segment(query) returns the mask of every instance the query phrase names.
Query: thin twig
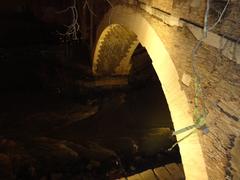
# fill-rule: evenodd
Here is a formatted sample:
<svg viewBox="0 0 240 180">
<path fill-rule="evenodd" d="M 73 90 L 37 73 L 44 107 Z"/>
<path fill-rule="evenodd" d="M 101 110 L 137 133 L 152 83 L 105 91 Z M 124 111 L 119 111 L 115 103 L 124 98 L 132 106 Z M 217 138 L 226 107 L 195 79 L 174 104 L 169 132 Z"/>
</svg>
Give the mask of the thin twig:
<svg viewBox="0 0 240 180">
<path fill-rule="evenodd" d="M 88 0 L 85 0 L 83 7 L 83 8 L 87 7 L 87 8 L 91 14 L 92 14 L 96 17 L 97 16 L 94 12 L 89 4 Z"/>
<path fill-rule="evenodd" d="M 228 0 L 224 7 L 224 8 L 221 13 L 216 22 L 210 27 L 208 31 L 210 31 L 214 29 L 221 21 L 223 16 L 225 13 L 230 2 L 230 0 Z"/>
<path fill-rule="evenodd" d="M 65 13 L 69 11 L 73 12 L 72 13 L 72 23 L 69 25 L 62 25 L 64 26 L 68 29 L 67 30 L 65 33 L 61 33 L 57 32 L 59 35 L 69 37 L 73 39 L 73 40 L 77 40 L 78 39 L 77 35 L 77 31 L 78 32 L 80 27 L 78 23 L 78 13 L 76 0 L 73 0 L 73 5 L 69 7 L 66 8 L 66 9 L 59 11 L 55 12 L 58 14 Z"/>
<path fill-rule="evenodd" d="M 210 4 L 210 0 L 207 0 L 206 11 L 205 10 L 204 23 L 204 37 L 208 36 L 207 35 L 208 29 L 208 20 L 209 14 Z"/>
<path fill-rule="evenodd" d="M 110 0 L 106 0 L 111 7 L 113 7 L 113 5 L 111 1 Z"/>
</svg>

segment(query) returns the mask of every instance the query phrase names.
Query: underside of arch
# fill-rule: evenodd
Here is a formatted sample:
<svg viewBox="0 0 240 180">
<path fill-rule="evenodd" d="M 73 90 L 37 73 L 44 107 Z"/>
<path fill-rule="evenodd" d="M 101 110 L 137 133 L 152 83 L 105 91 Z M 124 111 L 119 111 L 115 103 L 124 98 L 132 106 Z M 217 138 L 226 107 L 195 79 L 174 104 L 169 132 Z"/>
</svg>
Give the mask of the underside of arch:
<svg viewBox="0 0 240 180">
<path fill-rule="evenodd" d="M 192 114 L 190 114 L 188 100 L 179 83 L 179 76 L 177 70 L 172 60 L 159 36 L 148 21 L 144 17 L 144 15 L 132 8 L 118 5 L 112 8 L 105 16 L 98 30 L 98 41 L 95 49 L 93 61 L 93 73 L 97 76 L 103 76 L 126 75 L 128 74 L 131 67 L 131 63 L 130 60 L 133 53 L 139 42 L 145 47 L 152 60 L 154 68 L 162 85 L 162 88 L 166 97 L 175 130 L 184 128 L 193 124 Z M 208 178 L 208 177 L 198 134 L 195 133 L 179 144 L 180 152 L 186 178 L 192 180 L 199 179 L 203 180 Z M 179 140 L 187 134 L 185 133 L 177 135 L 177 140 Z"/>
<path fill-rule="evenodd" d="M 120 76 L 129 74 L 131 62 L 130 63 L 131 56 L 133 52 L 138 44 L 137 36 L 132 32 L 128 31 L 127 29 L 122 26 L 118 24 L 112 24 L 105 29 L 101 35 L 101 36 L 96 48 L 96 52 L 94 56 L 93 71 L 95 75 L 102 76 L 116 76 L 120 75 Z"/>
</svg>

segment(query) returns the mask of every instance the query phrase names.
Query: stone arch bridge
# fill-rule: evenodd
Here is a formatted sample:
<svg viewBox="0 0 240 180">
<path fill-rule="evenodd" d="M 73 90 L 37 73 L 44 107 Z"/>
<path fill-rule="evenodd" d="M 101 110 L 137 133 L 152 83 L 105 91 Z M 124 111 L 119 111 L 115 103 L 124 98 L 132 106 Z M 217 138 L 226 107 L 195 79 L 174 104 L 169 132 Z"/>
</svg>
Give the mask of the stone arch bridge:
<svg viewBox="0 0 240 180">
<path fill-rule="evenodd" d="M 192 69 L 192 52 L 195 45 L 201 37 L 202 28 L 186 21 L 173 16 L 147 4 L 134 4 L 122 5 L 118 4 L 111 7 L 102 20 L 98 28 L 95 48 L 93 54 L 93 58 L 92 69 L 95 76 L 99 77 L 116 77 L 128 75 L 131 68 L 131 57 L 139 43 L 145 47 L 152 60 L 152 63 L 160 81 L 167 100 L 175 130 L 181 129 L 193 124 L 194 94 L 194 77 Z M 240 125 L 240 78 L 238 45 L 233 41 L 223 38 L 218 34 L 210 33 L 197 53 L 196 65 L 202 80 L 202 86 L 205 96 L 205 101 L 208 112 L 206 121 L 209 131 L 206 135 L 200 130 L 190 136 L 179 144 L 186 179 L 195 180 L 202 180 L 206 179 L 219 180 L 224 179 L 239 178 L 239 169 L 240 159 L 235 153 L 240 151 L 234 147 L 239 147 Z M 219 62 L 219 44 L 222 39 L 233 44 L 226 47 L 221 57 L 221 62 Z M 178 140 L 185 136 L 187 132 L 177 135 Z"/>
</svg>

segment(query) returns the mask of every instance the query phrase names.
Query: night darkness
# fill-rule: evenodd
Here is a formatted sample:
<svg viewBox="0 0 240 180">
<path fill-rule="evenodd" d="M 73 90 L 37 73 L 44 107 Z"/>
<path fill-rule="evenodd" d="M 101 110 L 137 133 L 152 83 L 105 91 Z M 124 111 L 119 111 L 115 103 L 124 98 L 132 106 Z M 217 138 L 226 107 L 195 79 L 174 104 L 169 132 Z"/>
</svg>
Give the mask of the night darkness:
<svg viewBox="0 0 240 180">
<path fill-rule="evenodd" d="M 94 47 L 97 24 L 109 6 L 105 2 L 100 6 L 100 1 L 92 4 L 94 12 L 98 15 L 90 25 L 91 13 L 87 10 L 79 16 L 78 22 L 81 27 L 77 34 L 78 39 L 74 40 L 67 36 L 62 36 L 61 33 L 65 33 L 67 29 L 64 25 L 71 23 L 72 17 L 70 12 L 62 13 L 55 13 L 71 5 L 70 1 L 62 0 L 14 0 L 0 2 L 0 20 L 1 24 L 0 33 L 0 180 L 47 180 L 114 179 L 135 174 L 148 169 L 171 163 L 182 163 L 178 147 L 170 152 L 166 151 L 176 140 L 171 135 L 173 127 L 168 106 L 159 81 L 153 68 L 149 57 L 145 48 L 139 45 L 132 57 L 132 67 L 128 85 L 95 87 L 85 85 L 95 80 L 91 72 L 92 58 L 92 51 Z M 78 1 L 79 8 L 84 6 L 83 2 Z"/>
</svg>

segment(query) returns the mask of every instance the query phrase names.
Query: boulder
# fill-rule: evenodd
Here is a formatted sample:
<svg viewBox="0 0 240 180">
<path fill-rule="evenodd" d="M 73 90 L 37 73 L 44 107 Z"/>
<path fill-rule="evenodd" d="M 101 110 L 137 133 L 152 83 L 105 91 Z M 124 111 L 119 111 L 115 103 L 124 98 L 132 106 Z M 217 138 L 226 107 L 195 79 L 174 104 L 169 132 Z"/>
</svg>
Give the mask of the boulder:
<svg viewBox="0 0 240 180">
<path fill-rule="evenodd" d="M 12 162 L 9 156 L 5 154 L 1 153 L 0 154 L 0 179 L 6 179 L 11 177 L 12 173 Z"/>
<path fill-rule="evenodd" d="M 139 152 L 146 155 L 151 155 L 149 156 L 159 153 L 157 152 L 165 151 L 169 148 L 174 144 L 176 140 L 175 139 L 173 135 L 172 137 L 172 131 L 168 128 L 159 128 L 149 132 L 139 139 Z"/>
</svg>

